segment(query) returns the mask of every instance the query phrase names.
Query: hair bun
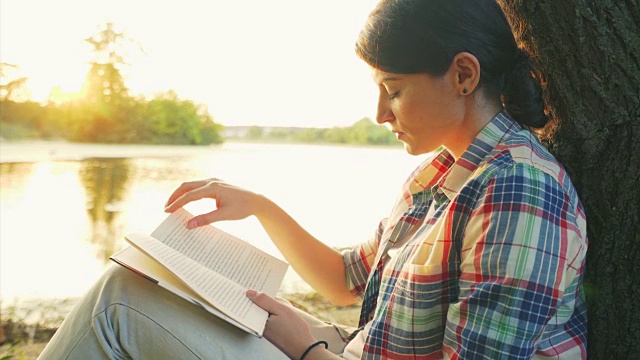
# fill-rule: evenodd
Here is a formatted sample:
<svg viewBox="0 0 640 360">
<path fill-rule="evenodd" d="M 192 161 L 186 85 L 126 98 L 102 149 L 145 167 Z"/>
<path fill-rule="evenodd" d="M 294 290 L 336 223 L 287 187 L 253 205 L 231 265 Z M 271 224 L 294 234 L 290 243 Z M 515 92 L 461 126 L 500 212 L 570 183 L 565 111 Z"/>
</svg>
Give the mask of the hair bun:
<svg viewBox="0 0 640 360">
<path fill-rule="evenodd" d="M 539 73 L 536 68 L 528 51 L 522 48 L 518 48 L 515 55 L 511 71 L 507 73 L 506 86 L 504 90 L 503 97 L 504 106 L 514 119 L 521 124 L 531 128 L 543 128 L 549 120 L 544 111 L 545 107 Z"/>
<path fill-rule="evenodd" d="M 517 48 L 516 54 L 513 61 L 511 70 L 509 73 L 509 78 L 518 77 L 518 74 L 523 73 L 531 73 L 533 67 L 533 63 L 530 55 L 528 51 L 521 48 Z"/>
</svg>

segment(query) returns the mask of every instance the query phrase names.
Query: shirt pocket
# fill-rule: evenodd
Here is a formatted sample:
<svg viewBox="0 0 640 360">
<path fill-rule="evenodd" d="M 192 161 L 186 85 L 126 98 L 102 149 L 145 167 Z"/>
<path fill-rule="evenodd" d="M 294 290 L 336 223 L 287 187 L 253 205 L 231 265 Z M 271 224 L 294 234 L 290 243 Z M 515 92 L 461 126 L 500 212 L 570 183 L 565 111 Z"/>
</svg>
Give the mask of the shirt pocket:
<svg viewBox="0 0 640 360">
<path fill-rule="evenodd" d="M 407 306 L 416 309 L 421 308 L 423 309 L 450 303 L 453 299 L 457 299 L 458 291 L 458 270 L 459 264 L 455 263 L 447 263 L 443 264 L 424 265 L 406 264 L 401 269 L 396 285 L 396 302 L 405 302 Z"/>
</svg>

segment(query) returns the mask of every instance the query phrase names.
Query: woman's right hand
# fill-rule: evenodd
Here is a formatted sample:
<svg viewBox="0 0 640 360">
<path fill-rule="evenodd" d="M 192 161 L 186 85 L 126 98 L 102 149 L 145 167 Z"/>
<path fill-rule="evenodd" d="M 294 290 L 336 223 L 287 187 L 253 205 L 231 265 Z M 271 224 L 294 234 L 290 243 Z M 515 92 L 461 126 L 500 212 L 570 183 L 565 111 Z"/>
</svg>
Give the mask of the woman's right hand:
<svg viewBox="0 0 640 360">
<path fill-rule="evenodd" d="M 293 218 L 277 205 L 262 195 L 228 184 L 218 179 L 209 179 L 200 181 L 186 182 L 179 186 L 168 199 L 165 212 L 173 212 L 191 202 L 202 199 L 210 198 L 216 201 L 216 209 L 208 213 L 196 216 L 189 220 L 187 227 L 191 229 L 218 221 L 243 219 L 251 215 L 255 215 L 273 242 L 291 265 L 301 276 L 319 292 L 336 304 L 345 305 L 353 304 L 356 300 L 349 290 L 346 283 L 345 266 L 342 255 L 334 249 L 316 239 L 300 226 Z"/>
<path fill-rule="evenodd" d="M 256 214 L 261 206 L 268 200 L 265 197 L 247 190 L 228 184 L 218 179 L 213 178 L 199 181 L 186 182 L 180 185 L 171 195 L 166 203 L 165 212 L 173 212 L 191 202 L 202 199 L 209 198 L 214 199 L 216 203 L 216 209 L 208 213 L 199 215 L 194 217 L 188 222 L 187 227 L 191 229 L 218 221 L 227 220 L 238 220 Z"/>
</svg>

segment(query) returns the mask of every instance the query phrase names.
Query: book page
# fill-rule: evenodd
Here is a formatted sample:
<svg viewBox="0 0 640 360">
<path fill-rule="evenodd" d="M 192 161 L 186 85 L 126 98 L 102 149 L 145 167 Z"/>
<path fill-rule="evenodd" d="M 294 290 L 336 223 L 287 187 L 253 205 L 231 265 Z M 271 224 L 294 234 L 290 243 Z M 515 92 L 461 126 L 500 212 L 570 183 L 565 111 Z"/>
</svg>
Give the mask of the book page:
<svg viewBox="0 0 640 360">
<path fill-rule="evenodd" d="M 147 235 L 134 234 L 125 237 L 132 245 L 144 253 L 160 262 L 171 272 L 183 281 L 188 287 L 192 289 L 213 306 L 250 328 L 258 331 L 266 320 L 268 313 L 256 305 L 245 296 L 246 288 L 226 279 L 221 275 L 207 269 L 199 263 L 183 255 L 179 252 Z"/>
<path fill-rule="evenodd" d="M 204 299 L 166 268 L 144 253 L 133 246 L 129 246 L 117 253 L 112 255 L 110 259 L 122 266 L 153 282 L 175 294 L 191 302 L 226 321 L 246 331 L 254 334 L 260 336 L 261 333 L 247 327 L 210 305 L 208 301 Z"/>
<path fill-rule="evenodd" d="M 183 209 L 179 209 L 166 218 L 151 235 L 166 245 L 191 258 L 203 266 L 216 272 L 246 289 L 254 289 L 275 296 L 288 267 L 286 263 L 270 255 L 242 240 L 212 226 L 204 226 L 190 230 L 186 228 L 187 221 L 193 217 L 190 213 Z"/>
</svg>

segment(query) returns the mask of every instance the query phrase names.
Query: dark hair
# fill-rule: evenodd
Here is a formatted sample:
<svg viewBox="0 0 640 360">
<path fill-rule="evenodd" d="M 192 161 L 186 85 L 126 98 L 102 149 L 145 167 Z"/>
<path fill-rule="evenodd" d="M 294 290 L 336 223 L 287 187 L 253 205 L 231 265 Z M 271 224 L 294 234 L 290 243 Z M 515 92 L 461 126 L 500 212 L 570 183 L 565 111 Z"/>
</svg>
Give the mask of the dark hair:
<svg viewBox="0 0 640 360">
<path fill-rule="evenodd" d="M 369 65 L 382 71 L 401 74 L 426 73 L 436 76 L 443 75 L 447 70 L 454 56 L 461 52 L 469 52 L 477 58 L 481 67 L 480 87 L 488 98 L 500 98 L 505 108 L 516 121 L 529 128 L 543 128 L 549 120 L 544 111 L 545 107 L 539 73 L 527 51 L 518 47 L 509 23 L 500 6 L 493 0 L 382 0 L 371 13 L 356 43 L 356 53 Z"/>
</svg>

